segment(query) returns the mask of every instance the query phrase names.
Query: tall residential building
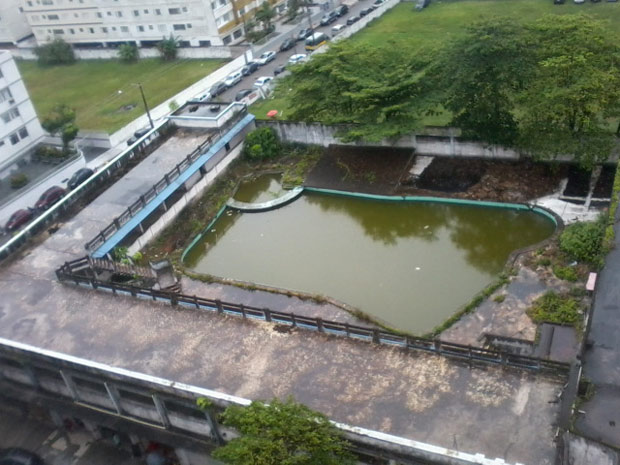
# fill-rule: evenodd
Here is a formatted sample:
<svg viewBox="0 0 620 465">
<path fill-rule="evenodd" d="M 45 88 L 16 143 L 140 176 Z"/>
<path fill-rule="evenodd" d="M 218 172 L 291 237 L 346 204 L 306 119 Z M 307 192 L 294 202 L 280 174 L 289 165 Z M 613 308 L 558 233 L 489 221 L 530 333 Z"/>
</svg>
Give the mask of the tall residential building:
<svg viewBox="0 0 620 465">
<path fill-rule="evenodd" d="M 22 4 L 22 0 L 0 0 L 0 45 L 16 45 L 21 40 L 28 37 L 32 34 L 31 28 L 23 11 Z"/>
<path fill-rule="evenodd" d="M 127 42 L 134 42 L 140 46 L 153 46 L 164 37 L 174 36 L 178 38 L 182 46 L 213 46 L 226 45 L 238 42 L 243 38 L 244 20 L 250 19 L 248 13 L 262 3 L 264 0 L 23 0 L 24 11 L 38 43 L 43 44 L 56 37 L 60 37 L 76 46 L 118 45 Z"/>
<path fill-rule="evenodd" d="M 7 170 L 14 162 L 34 148 L 45 134 L 40 124 L 33 106 L 16 65 L 10 52 L 5 50 L 0 50 L 0 179 L 8 175 Z"/>
</svg>

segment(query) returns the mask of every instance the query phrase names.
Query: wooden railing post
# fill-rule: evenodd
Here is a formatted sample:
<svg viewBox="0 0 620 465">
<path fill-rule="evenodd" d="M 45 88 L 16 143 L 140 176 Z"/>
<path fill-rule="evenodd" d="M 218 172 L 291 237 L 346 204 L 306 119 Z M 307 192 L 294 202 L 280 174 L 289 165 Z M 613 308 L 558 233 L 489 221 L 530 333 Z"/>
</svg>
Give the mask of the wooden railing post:
<svg viewBox="0 0 620 465">
<path fill-rule="evenodd" d="M 245 308 L 243 304 L 241 304 L 239 305 L 242 316 L 245 320 L 247 317 Z"/>
<path fill-rule="evenodd" d="M 265 308 L 264 307 L 263 312 L 265 317 L 265 321 L 270 322 L 272 321 L 271 311 L 269 309 Z"/>
<path fill-rule="evenodd" d="M 194 295 L 193 298 L 194 303 L 196 307 L 196 309 L 199 309 L 200 307 L 198 301 L 198 299 L 196 295 Z"/>
<path fill-rule="evenodd" d="M 294 313 L 291 313 L 291 318 L 292 326 L 295 327 L 297 326 L 295 315 Z"/>
<path fill-rule="evenodd" d="M 375 343 L 379 344 L 380 342 L 379 330 L 375 329 L 373 329 L 372 336 L 372 341 Z"/>
<path fill-rule="evenodd" d="M 316 319 L 317 327 L 318 331 L 321 333 L 325 332 L 324 331 L 323 323 L 322 319 L 317 317 Z"/>
<path fill-rule="evenodd" d="M 221 314 L 223 313 L 223 308 L 222 303 L 219 299 L 215 301 L 216 303 L 217 308 L 217 312 Z"/>
</svg>

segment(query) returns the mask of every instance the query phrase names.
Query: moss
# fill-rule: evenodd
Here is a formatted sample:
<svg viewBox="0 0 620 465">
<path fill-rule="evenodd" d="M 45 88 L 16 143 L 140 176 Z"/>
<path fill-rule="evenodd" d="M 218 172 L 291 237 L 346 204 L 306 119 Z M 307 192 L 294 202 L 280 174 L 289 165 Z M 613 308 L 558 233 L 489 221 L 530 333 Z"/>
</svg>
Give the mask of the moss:
<svg viewBox="0 0 620 465">
<path fill-rule="evenodd" d="M 567 266 L 560 266 L 558 265 L 553 267 L 553 271 L 556 277 L 560 279 L 565 280 L 571 282 L 575 282 L 578 280 L 578 276 L 577 272 L 573 267 Z"/>
<path fill-rule="evenodd" d="M 497 303 L 501 303 L 505 300 L 506 296 L 505 294 L 497 294 L 493 299 L 493 301 Z"/>
</svg>

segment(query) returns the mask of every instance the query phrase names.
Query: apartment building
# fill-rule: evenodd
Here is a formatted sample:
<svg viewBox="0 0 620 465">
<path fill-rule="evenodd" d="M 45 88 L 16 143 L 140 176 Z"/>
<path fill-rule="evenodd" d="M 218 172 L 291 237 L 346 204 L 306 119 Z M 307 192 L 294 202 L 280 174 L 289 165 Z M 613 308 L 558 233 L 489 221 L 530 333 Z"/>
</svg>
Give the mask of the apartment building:
<svg viewBox="0 0 620 465">
<path fill-rule="evenodd" d="M 26 154 L 40 142 L 44 134 L 29 96 L 17 67 L 10 52 L 5 50 L 0 50 L 0 178 L 6 177 L 11 166 L 22 156 Z"/>
<path fill-rule="evenodd" d="M 0 0 L 0 45 L 15 45 L 23 39 L 29 37 L 32 33 L 31 29 L 26 17 L 23 12 L 22 4 L 22 0 Z"/>
<path fill-rule="evenodd" d="M 178 38 L 182 46 L 189 47 L 230 45 L 243 39 L 244 20 L 249 19 L 249 13 L 265 0 L 23 0 L 23 9 L 38 44 L 46 43 L 56 37 L 60 37 L 76 46 L 115 46 L 129 41 L 141 46 L 153 46 L 163 38 L 172 35 Z"/>
</svg>

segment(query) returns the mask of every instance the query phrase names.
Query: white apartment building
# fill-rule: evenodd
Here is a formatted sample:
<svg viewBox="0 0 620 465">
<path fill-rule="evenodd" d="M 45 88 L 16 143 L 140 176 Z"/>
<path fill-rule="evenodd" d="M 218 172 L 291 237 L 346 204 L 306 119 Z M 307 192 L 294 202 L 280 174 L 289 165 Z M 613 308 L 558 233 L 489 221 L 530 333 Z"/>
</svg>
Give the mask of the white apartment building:
<svg viewBox="0 0 620 465">
<path fill-rule="evenodd" d="M 31 28 L 23 11 L 22 4 L 22 0 L 0 0 L 0 44 L 7 45 L 16 45 L 21 40 L 28 37 L 32 34 Z"/>
<path fill-rule="evenodd" d="M 23 10 L 39 45 L 58 37 L 77 46 L 114 46 L 127 42 L 134 42 L 139 46 L 152 46 L 171 34 L 179 39 L 181 46 L 216 46 L 232 44 L 241 40 L 243 36 L 244 19 L 249 19 L 249 12 L 265 0 L 22 0 Z"/>
<path fill-rule="evenodd" d="M 45 134 L 40 124 L 33 106 L 16 65 L 10 52 L 5 50 L 0 50 L 0 178 L 6 177 L 11 166 L 17 159 L 26 154 L 37 145 Z"/>
</svg>

